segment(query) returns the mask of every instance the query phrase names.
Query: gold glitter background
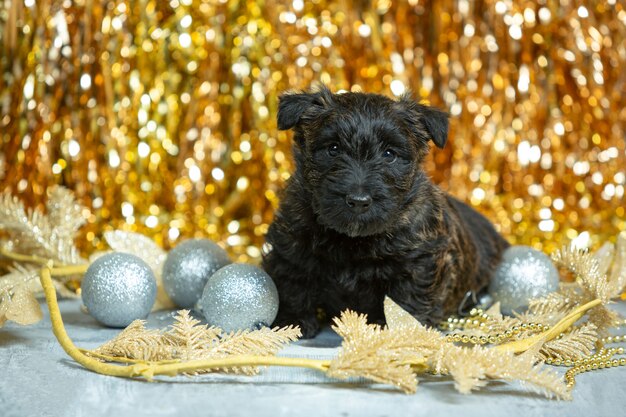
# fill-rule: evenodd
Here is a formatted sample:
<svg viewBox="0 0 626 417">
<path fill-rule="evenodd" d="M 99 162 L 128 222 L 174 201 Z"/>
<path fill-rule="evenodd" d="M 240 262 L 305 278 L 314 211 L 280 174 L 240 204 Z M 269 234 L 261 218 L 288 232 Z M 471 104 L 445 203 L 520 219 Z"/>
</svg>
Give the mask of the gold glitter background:
<svg viewBox="0 0 626 417">
<path fill-rule="evenodd" d="M 417 99 L 444 108 L 452 114 L 450 140 L 446 150 L 435 150 L 425 166 L 435 182 L 485 213 L 511 242 L 528 244 L 548 252 L 573 238 L 593 247 L 626 229 L 624 206 L 626 111 L 626 9 L 617 0 L 456 1 L 331 1 L 140 0 L 136 1 L 54 0 L 0 0 L 0 191 L 10 191 L 34 206 L 45 201 L 47 188 L 55 183 L 68 186 L 88 209 L 83 214 L 89 220 L 78 245 L 86 254 L 103 245 L 102 231 L 117 228 L 145 233 L 167 248 L 186 237 L 205 236 L 225 244 L 239 261 L 256 262 L 281 189 L 292 168 L 290 133 L 276 131 L 277 96 L 286 89 L 304 89 L 320 80 L 336 90 L 376 92 L 393 96 L 411 88 Z"/>
</svg>

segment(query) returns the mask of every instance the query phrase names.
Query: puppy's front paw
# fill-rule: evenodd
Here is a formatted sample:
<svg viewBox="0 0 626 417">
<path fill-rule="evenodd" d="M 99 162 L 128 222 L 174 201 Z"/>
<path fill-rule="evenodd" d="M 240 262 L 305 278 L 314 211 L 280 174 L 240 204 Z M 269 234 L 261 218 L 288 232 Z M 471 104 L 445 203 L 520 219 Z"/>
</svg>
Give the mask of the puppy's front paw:
<svg viewBox="0 0 626 417">
<path fill-rule="evenodd" d="M 319 323 L 316 317 L 312 316 L 303 318 L 287 317 L 282 317 L 278 316 L 273 325 L 274 326 L 283 327 L 291 325 L 299 327 L 301 331 L 303 339 L 309 339 L 315 337 L 319 333 L 320 329 Z"/>
<path fill-rule="evenodd" d="M 302 334 L 302 338 L 307 339 L 313 338 L 319 333 L 320 329 L 319 323 L 315 317 L 311 319 L 305 320 L 298 320 L 298 326 L 300 327 Z"/>
</svg>

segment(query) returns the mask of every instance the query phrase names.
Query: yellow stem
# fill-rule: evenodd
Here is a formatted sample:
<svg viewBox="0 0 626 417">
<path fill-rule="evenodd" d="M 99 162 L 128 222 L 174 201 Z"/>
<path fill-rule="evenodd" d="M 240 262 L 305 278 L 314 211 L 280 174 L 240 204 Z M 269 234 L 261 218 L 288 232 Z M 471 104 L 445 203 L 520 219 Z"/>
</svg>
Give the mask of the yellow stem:
<svg viewBox="0 0 626 417">
<path fill-rule="evenodd" d="M 520 353 L 525 351 L 538 342 L 543 340 L 545 341 L 552 340 L 571 326 L 577 321 L 590 309 L 602 304 L 602 300 L 596 299 L 577 308 L 558 322 L 553 327 L 546 331 L 521 340 L 517 340 L 493 347 L 498 350 L 509 351 L 516 353 Z"/>
<path fill-rule="evenodd" d="M 406 364 L 410 365 L 412 370 L 416 373 L 420 373 L 428 371 L 429 367 L 428 369 L 427 361 L 424 357 L 419 359 L 415 359 L 403 362 L 403 364 Z"/>
<path fill-rule="evenodd" d="M 0 248 L 0 255 L 4 256 L 11 259 L 24 262 L 28 262 L 37 263 L 45 266 L 48 262 L 48 260 L 35 255 L 25 255 L 13 252 L 8 250 L 4 248 Z"/>
<path fill-rule="evenodd" d="M 67 334 L 63 323 L 51 277 L 51 262 L 41 270 L 40 278 L 49 310 L 53 333 L 66 353 L 77 362 L 86 368 L 101 374 L 125 377 L 141 376 L 149 380 L 155 375 L 176 375 L 182 373 L 202 370 L 248 366 L 277 366 L 304 367 L 326 372 L 329 368 L 331 360 L 320 360 L 283 357 L 271 357 L 248 355 L 243 355 L 210 360 L 201 360 L 173 363 L 147 362 L 135 363 L 131 365 L 117 365 L 101 362 L 94 358 L 86 355 L 84 350 L 77 348 Z"/>
<path fill-rule="evenodd" d="M 45 266 L 50 266 L 50 260 L 34 255 L 26 255 L 10 251 L 4 248 L 0 248 L 0 255 L 17 261 L 35 263 Z M 82 274 L 86 271 L 89 265 L 87 264 L 68 265 L 58 264 L 54 264 L 54 267 L 51 267 L 51 274 L 54 276 L 62 276 Z"/>
<path fill-rule="evenodd" d="M 88 264 L 81 264 L 77 265 L 59 266 L 50 269 L 51 275 L 56 276 L 60 276 L 77 275 L 85 273 L 89 266 Z"/>
<path fill-rule="evenodd" d="M 85 367 L 96 372 L 114 376 L 131 376 L 127 368 L 100 362 L 83 354 L 73 343 L 67 334 L 63 324 L 56 296 L 56 292 L 52 282 L 51 272 L 49 267 L 43 267 L 40 274 L 40 279 L 49 310 L 53 333 L 66 353 L 76 361 Z"/>
</svg>

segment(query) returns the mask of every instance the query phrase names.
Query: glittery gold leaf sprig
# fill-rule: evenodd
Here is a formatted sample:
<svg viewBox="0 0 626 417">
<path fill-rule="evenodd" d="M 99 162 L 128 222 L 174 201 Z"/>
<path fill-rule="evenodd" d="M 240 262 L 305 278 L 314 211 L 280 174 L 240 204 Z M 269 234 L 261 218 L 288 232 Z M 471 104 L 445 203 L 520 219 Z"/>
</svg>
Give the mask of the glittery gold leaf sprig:
<svg viewBox="0 0 626 417">
<path fill-rule="evenodd" d="M 457 389 L 462 393 L 468 393 L 472 390 L 478 389 L 486 385 L 489 379 L 495 380 L 520 381 L 526 386 L 547 396 L 568 399 L 570 394 L 563 380 L 558 374 L 543 366 L 536 364 L 535 355 L 531 352 L 519 355 L 508 352 L 485 348 L 478 346 L 467 348 L 453 346 L 448 349 L 442 349 L 440 363 L 441 373 L 450 375 L 454 378 Z"/>
<path fill-rule="evenodd" d="M 79 204 L 76 200 L 73 192 L 62 186 L 50 187 L 49 196 L 46 205 L 47 213 L 49 221 L 58 240 L 66 245 L 65 250 L 67 254 L 63 259 L 58 260 L 68 264 L 76 263 L 81 260 L 74 245 L 78 232 L 86 222 L 83 212 L 85 208 Z"/>
<path fill-rule="evenodd" d="M 596 298 L 606 302 L 612 297 L 609 291 L 608 281 L 606 275 L 602 273 L 597 259 L 590 253 L 586 250 L 577 248 L 573 245 L 569 245 L 557 250 L 552 254 L 552 258 L 556 265 L 566 268 L 576 276 L 577 282 L 584 293 L 583 296 L 586 299 L 592 299 Z"/>
<path fill-rule="evenodd" d="M 606 242 L 592 255 L 597 260 L 599 272 L 602 274 L 607 274 L 612 266 L 615 256 L 615 246 L 610 242 Z"/>
<path fill-rule="evenodd" d="M 142 234 L 118 230 L 104 232 L 104 237 L 109 246 L 115 251 L 120 252 L 129 253 L 137 256 L 147 263 L 154 272 L 160 272 L 167 255 L 165 251 L 161 248 L 151 239 Z"/>
<path fill-rule="evenodd" d="M 288 344 L 298 339 L 301 335 L 300 329 L 290 326 L 281 329 L 275 328 L 271 329 L 266 327 L 252 331 L 248 330 L 242 330 L 226 334 L 220 334 L 218 339 L 219 343 L 214 343 L 198 351 L 198 359 L 205 358 L 225 358 L 230 356 L 253 355 L 268 357 L 274 356 L 281 349 Z M 214 368 L 210 371 L 221 371 L 219 372 L 253 375 L 257 374 L 260 370 L 255 366 L 237 366 L 233 367 Z M 208 370 L 198 370 L 193 373 L 204 373 Z"/>
<path fill-rule="evenodd" d="M 431 329 L 426 328 L 391 300 L 387 299 L 385 303 L 385 311 L 386 317 L 397 317 L 400 313 L 403 318 L 402 326 L 394 327 L 399 331 L 410 334 L 413 328 L 422 334 L 426 331 L 431 334 L 430 339 L 438 342 L 438 347 L 434 354 L 428 356 L 427 364 L 429 369 L 441 374 L 450 375 L 454 378 L 456 388 L 462 393 L 468 393 L 472 390 L 481 388 L 487 384 L 489 379 L 496 379 L 512 381 L 517 380 L 544 394 L 549 397 L 569 398 L 569 394 L 563 382 L 557 374 L 536 364 L 535 351 L 539 346 L 530 349 L 522 355 L 515 355 L 512 350 L 488 348 L 479 346 L 467 347 L 448 342 L 443 343 L 441 339 L 435 339 L 433 333 L 438 333 Z M 492 310 L 490 313 L 497 317 L 497 311 Z"/>
<path fill-rule="evenodd" d="M 598 340 L 597 327 L 592 323 L 586 323 L 573 329 L 559 338 L 546 342 L 539 351 L 539 355 L 544 361 L 548 359 L 553 361 L 557 360 L 563 363 L 567 361 L 576 361 L 592 354 L 595 349 Z"/>
<path fill-rule="evenodd" d="M 530 300 L 527 311 L 521 314 L 520 317 L 532 317 L 558 315 L 563 314 L 572 309 L 576 304 L 575 299 L 579 297 L 568 297 L 559 292 L 553 292 L 544 297 Z"/>
<path fill-rule="evenodd" d="M 618 236 L 610 269 L 608 284 L 609 288 L 609 293 L 614 297 L 616 297 L 624 292 L 626 288 L 626 231 L 622 231 Z"/>
<path fill-rule="evenodd" d="M 570 397 L 565 384 L 557 374 L 537 364 L 536 354 L 532 352 L 517 356 L 512 351 L 491 349 L 478 346 L 470 347 L 459 346 L 446 340 L 445 336 L 439 332 L 424 326 L 390 299 L 385 299 L 385 314 L 388 326 L 383 328 L 377 325 L 367 324 L 366 317 L 349 311 L 342 313 L 341 317 L 335 320 L 334 330 L 344 339 L 340 353 L 330 364 L 328 374 L 337 377 L 362 376 L 375 381 L 392 384 L 407 392 L 414 392 L 418 381 L 414 373 L 427 370 L 440 374 L 452 375 L 458 390 L 463 393 L 485 386 L 489 379 L 516 380 L 521 381 L 550 396 L 561 398 Z"/>
<path fill-rule="evenodd" d="M 219 342 L 207 348 L 203 349 L 203 353 L 205 352 L 213 357 L 223 357 L 231 355 L 244 355 L 251 354 L 264 356 L 275 354 L 286 345 L 298 339 L 302 335 L 298 327 L 288 326 L 283 328 L 271 328 L 265 327 L 255 330 L 241 330 L 225 334 L 219 333 Z"/>
<path fill-rule="evenodd" d="M 74 265 L 84 263 L 74 244 L 74 239 L 84 220 L 82 213 L 83 209 L 75 200 L 72 192 L 62 187 L 57 186 L 50 189 L 45 213 L 39 210 L 27 210 L 24 204 L 16 197 L 6 193 L 0 194 L 0 231 L 4 231 L 8 236 L 8 240 L 0 243 L 0 256 L 6 256 L 14 263 L 8 267 L 8 273 L 0 277 L 0 327 L 8 320 L 24 325 L 35 323 L 41 319 L 42 315 L 36 297 L 42 290 L 37 273 L 38 269 L 32 264 L 43 263 L 49 260 L 62 264 Z M 75 297 L 75 292 L 67 288 L 66 284 L 76 279 L 80 279 L 78 275 L 56 276 L 53 284 L 62 296 Z"/>
<path fill-rule="evenodd" d="M 618 256 L 613 263 L 613 271 L 617 278 L 610 284 L 607 274 L 602 272 L 607 269 L 610 262 L 604 261 L 600 263 L 600 258 L 584 250 L 578 249 L 572 244 L 552 253 L 552 258 L 556 265 L 566 268 L 576 277 L 577 290 L 566 287 L 562 287 L 558 292 L 567 292 L 567 298 L 572 303 L 581 304 L 593 299 L 600 299 L 603 303 L 589 312 L 589 321 L 595 325 L 599 335 L 606 336 L 610 327 L 616 325 L 620 317 L 618 313 L 605 307 L 611 299 L 619 296 L 622 289 L 621 279 L 622 258 Z M 550 301 L 544 299 L 536 302 L 545 304 L 545 309 L 550 309 Z M 558 309 L 557 303 L 552 303 L 552 309 Z M 622 235 L 618 239 L 623 246 L 624 244 Z"/>
<path fill-rule="evenodd" d="M 166 341 L 166 345 L 171 345 L 176 346 L 176 351 L 167 359 L 172 359 L 175 355 L 177 359 L 186 360 L 199 359 L 202 355 L 202 351 L 213 344 L 221 334 L 221 330 L 217 328 L 205 325 L 191 315 L 189 310 L 180 310 L 174 318 L 174 322 L 171 326 L 170 330 L 164 333 L 164 338 Z"/>
<path fill-rule="evenodd" d="M 23 266 L 19 264 L 9 268 L 9 273 L 0 278 L 0 327 L 8 320 L 15 322 L 22 325 L 30 325 L 42 319 L 42 313 L 39 304 L 34 295 L 35 291 L 41 288 L 38 281 L 38 270 L 31 266 Z"/>
<path fill-rule="evenodd" d="M 93 351 L 85 351 L 85 354 L 110 361 L 127 362 L 136 361 L 162 363 L 177 363 L 217 359 L 240 355 L 273 356 L 286 345 L 298 339 L 301 334 L 298 328 L 290 327 L 269 329 L 265 328 L 251 331 L 247 330 L 225 334 L 221 329 L 203 324 L 192 316 L 188 310 L 180 310 L 174 318 L 174 323 L 166 330 L 145 329 L 145 321 L 139 320 L 134 321 L 116 337 Z M 193 374 L 218 371 L 251 375 L 259 372 L 256 366 L 216 367 L 212 368 L 192 370 Z"/>
<path fill-rule="evenodd" d="M 336 359 L 332 361 L 327 375 L 334 377 L 343 378 L 361 376 L 377 382 L 394 385 L 406 392 L 415 392 L 417 387 L 417 380 L 411 368 L 411 364 L 415 359 L 423 361 L 423 354 L 412 346 L 411 340 L 400 332 L 372 324 L 368 324 L 366 316 L 350 311 L 346 311 L 341 314 L 340 318 L 335 318 L 333 330 L 343 338 L 342 348 Z"/>
<path fill-rule="evenodd" d="M 17 197 L 7 193 L 0 194 L 0 230 L 6 230 L 9 234 L 13 251 L 35 255 L 61 263 L 70 265 L 85 262 L 81 258 L 74 244 L 74 239 L 78 230 L 84 223 L 82 212 L 83 208 L 75 201 L 72 193 L 62 187 L 57 186 L 51 188 L 46 206 L 47 213 L 37 210 L 27 210 L 24 205 Z"/>
<path fill-rule="evenodd" d="M 164 337 L 164 333 L 159 330 L 145 328 L 145 321 L 141 320 L 135 320 L 113 339 L 104 344 L 92 352 L 98 355 L 104 355 L 115 358 L 120 358 L 133 359 L 145 361 L 158 361 L 170 359 L 173 355 L 173 343 L 170 343 L 170 339 Z"/>
</svg>

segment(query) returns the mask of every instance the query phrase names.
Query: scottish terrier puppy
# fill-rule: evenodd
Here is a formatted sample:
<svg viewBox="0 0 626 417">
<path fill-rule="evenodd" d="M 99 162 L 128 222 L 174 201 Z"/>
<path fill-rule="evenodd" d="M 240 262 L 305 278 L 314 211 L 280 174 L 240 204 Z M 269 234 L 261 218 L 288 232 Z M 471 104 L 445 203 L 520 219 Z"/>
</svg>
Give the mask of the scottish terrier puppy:
<svg viewBox="0 0 626 417">
<path fill-rule="evenodd" d="M 313 337 L 319 330 L 317 314 L 321 308 L 329 318 L 336 316 L 346 309 L 367 314 L 369 322 L 384 323 L 383 302 L 386 295 L 424 323 L 433 325 L 456 308 L 468 291 L 478 292 L 487 285 L 507 243 L 485 217 L 432 184 L 420 166 L 432 142 L 441 149 L 447 142 L 448 114 L 434 108 L 416 103 L 407 95 L 395 101 L 378 94 L 355 93 L 333 94 L 325 87 L 316 92 L 284 94 L 279 98 L 278 129 L 294 129 L 294 153 L 296 170 L 288 181 L 281 202 L 266 236 L 268 249 L 264 255 L 263 266 L 276 283 L 280 301 L 276 325 L 299 325 L 305 337 Z"/>
</svg>

